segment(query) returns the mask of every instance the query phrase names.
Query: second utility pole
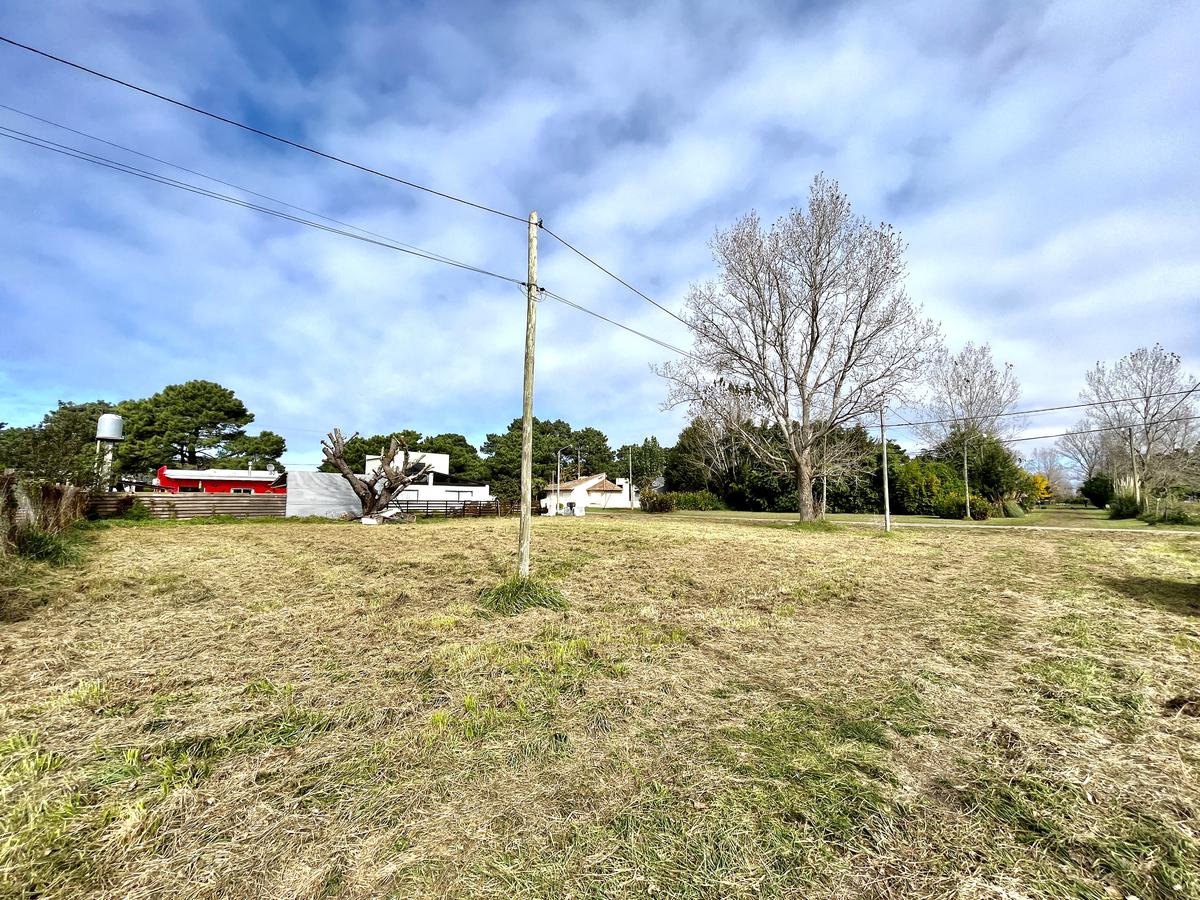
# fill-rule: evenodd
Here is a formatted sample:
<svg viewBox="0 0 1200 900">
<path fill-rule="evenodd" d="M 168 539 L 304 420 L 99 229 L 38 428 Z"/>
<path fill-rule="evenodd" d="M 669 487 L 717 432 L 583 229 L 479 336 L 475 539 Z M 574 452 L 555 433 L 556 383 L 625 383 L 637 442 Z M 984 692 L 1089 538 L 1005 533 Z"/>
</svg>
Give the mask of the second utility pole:
<svg viewBox="0 0 1200 900">
<path fill-rule="evenodd" d="M 890 501 L 888 469 L 887 442 L 884 421 L 884 406 L 881 404 L 880 415 L 880 432 L 882 448 L 882 475 L 885 531 L 890 533 L 891 527 Z"/>
<path fill-rule="evenodd" d="M 521 484 L 519 540 L 519 567 L 518 574 L 521 579 L 528 579 L 530 570 L 532 467 L 534 360 L 536 329 L 537 279 L 537 231 L 539 222 L 537 211 L 532 211 L 529 216 L 528 243 L 527 314 L 525 342 L 520 486 Z"/>
</svg>

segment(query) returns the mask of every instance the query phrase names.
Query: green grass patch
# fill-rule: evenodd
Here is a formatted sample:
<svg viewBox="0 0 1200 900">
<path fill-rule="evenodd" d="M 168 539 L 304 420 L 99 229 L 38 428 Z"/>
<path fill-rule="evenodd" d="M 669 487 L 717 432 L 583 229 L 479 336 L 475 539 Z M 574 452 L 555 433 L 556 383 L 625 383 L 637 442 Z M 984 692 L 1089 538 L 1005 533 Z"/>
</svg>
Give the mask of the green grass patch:
<svg viewBox="0 0 1200 900">
<path fill-rule="evenodd" d="M 1138 723 L 1144 711 L 1146 701 L 1140 688 L 1141 678 L 1138 674 L 1123 668 L 1109 666 L 1090 656 L 1044 658 L 1029 664 L 1022 669 L 1038 698 L 1042 712 L 1050 719 L 1073 725 L 1092 726 L 1115 722 L 1129 729 Z"/>
<path fill-rule="evenodd" d="M 358 524 L 358 519 L 345 520 L 320 516 L 291 517 L 281 516 L 260 516 L 242 517 L 220 514 L 188 518 L 169 518 L 163 519 L 121 516 L 120 517 L 92 520 L 80 523 L 79 528 L 89 530 L 103 530 L 111 528 L 170 528 L 215 525 L 269 526 L 341 525 Z"/>
<path fill-rule="evenodd" d="M 983 761 L 975 765 L 961 784 L 949 785 L 964 810 L 982 822 L 999 842 L 1030 846 L 1049 858 L 1037 871 L 1042 888 L 1055 896 L 1097 897 L 1110 895 L 1149 898 L 1195 897 L 1200 891 L 1200 845 L 1193 837 L 1139 808 L 1106 808 L 1084 787 L 1036 771 L 1006 772 Z"/>
<path fill-rule="evenodd" d="M 1065 644 L 1083 649 L 1095 650 L 1108 644 L 1116 637 L 1117 629 L 1115 625 L 1099 618 L 1078 613 L 1069 613 L 1051 622 L 1051 630 L 1054 635 L 1062 639 Z"/>
<path fill-rule="evenodd" d="M 48 532 L 35 527 L 18 528 L 14 536 L 13 545 L 15 552 L 20 556 L 33 561 L 44 562 L 54 566 L 63 566 L 77 564 L 82 560 L 81 533 L 79 529 L 73 528 L 60 532 Z"/>
<path fill-rule="evenodd" d="M 518 896 L 594 896 L 596 885 L 631 885 L 621 896 L 713 897 L 718 896 L 771 897 L 824 895 L 847 854 L 869 848 L 892 832 L 907 815 L 894 798 L 894 777 L 889 768 L 889 754 L 897 734 L 930 727 L 921 697 L 905 684 L 878 702 L 856 700 L 846 703 L 806 700 L 771 708 L 742 725 L 721 729 L 707 742 L 695 747 L 692 758 L 706 760 L 706 767 L 658 767 L 615 812 L 595 817 L 576 816 L 543 844 L 509 846 L 479 864 L 486 890 Z M 647 734 L 647 743 L 656 744 L 659 738 Z"/>
<path fill-rule="evenodd" d="M 582 569 L 590 562 L 600 558 L 598 554 L 587 551 L 575 550 L 566 553 L 553 556 L 537 565 L 537 577 L 548 579 L 557 579 L 566 577 Z"/>
<path fill-rule="evenodd" d="M 844 528 L 827 519 L 818 519 L 805 522 L 801 521 L 779 526 L 788 530 L 793 531 L 816 533 L 833 533 L 842 531 Z"/>
<path fill-rule="evenodd" d="M 489 611 L 503 615 L 514 615 L 530 608 L 544 608 L 556 610 L 565 610 L 568 605 L 565 596 L 554 586 L 536 578 L 523 578 L 515 575 L 497 585 L 483 589 L 479 595 L 479 603 Z"/>
</svg>

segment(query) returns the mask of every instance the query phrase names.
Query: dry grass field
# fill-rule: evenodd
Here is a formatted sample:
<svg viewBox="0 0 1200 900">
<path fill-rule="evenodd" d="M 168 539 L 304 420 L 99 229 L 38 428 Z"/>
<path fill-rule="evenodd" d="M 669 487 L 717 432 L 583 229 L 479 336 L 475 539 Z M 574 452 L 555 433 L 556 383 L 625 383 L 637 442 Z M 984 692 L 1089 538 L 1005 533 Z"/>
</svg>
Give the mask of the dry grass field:
<svg viewBox="0 0 1200 900">
<path fill-rule="evenodd" d="M 631 517 L 535 522 L 535 570 L 566 597 L 567 607 L 494 614 L 479 596 L 513 569 L 516 521 L 484 519 L 388 527 L 278 523 L 94 528 L 78 566 L 7 568 L 0 577 L 0 896 L 32 898 L 685 897 L 1200 897 L 1200 536 L 911 530 L 888 536 L 859 528 L 826 531 Z"/>
</svg>

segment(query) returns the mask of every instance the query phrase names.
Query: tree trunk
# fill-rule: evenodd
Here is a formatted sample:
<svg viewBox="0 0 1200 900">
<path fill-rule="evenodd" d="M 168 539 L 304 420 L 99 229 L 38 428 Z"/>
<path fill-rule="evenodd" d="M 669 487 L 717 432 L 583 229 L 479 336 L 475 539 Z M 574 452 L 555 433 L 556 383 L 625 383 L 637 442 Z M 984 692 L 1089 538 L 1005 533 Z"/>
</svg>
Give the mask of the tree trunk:
<svg viewBox="0 0 1200 900">
<path fill-rule="evenodd" d="M 798 511 L 802 520 L 811 521 L 816 519 L 813 496 L 813 478 L 811 454 L 806 450 L 801 452 L 796 464 L 796 486 L 798 505 Z"/>
</svg>

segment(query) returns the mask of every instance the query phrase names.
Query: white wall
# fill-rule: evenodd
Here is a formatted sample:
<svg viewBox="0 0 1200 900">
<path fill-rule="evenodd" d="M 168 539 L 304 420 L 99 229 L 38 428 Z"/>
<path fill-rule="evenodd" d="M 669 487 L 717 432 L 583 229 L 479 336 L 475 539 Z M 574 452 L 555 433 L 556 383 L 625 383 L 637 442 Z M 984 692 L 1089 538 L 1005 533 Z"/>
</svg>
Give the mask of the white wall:
<svg viewBox="0 0 1200 900">
<path fill-rule="evenodd" d="M 618 478 L 613 481 L 622 488 L 621 494 L 613 493 L 607 494 L 607 500 L 602 504 L 606 508 L 640 508 L 640 497 L 636 486 L 632 488 L 632 504 L 630 500 L 629 478 Z"/>
<path fill-rule="evenodd" d="M 568 491 L 551 491 L 540 502 L 543 509 L 551 515 L 560 514 L 566 515 L 570 514 L 567 508 L 567 503 L 575 503 L 574 515 L 584 515 L 588 504 L 588 497 L 586 486 L 578 486 Z M 564 508 L 561 512 L 555 512 L 556 502 Z"/>
<path fill-rule="evenodd" d="M 449 475 L 449 454 L 429 453 L 418 451 L 412 451 L 409 455 L 409 466 L 421 463 L 425 463 L 431 465 L 434 472 L 445 475 Z M 371 474 L 378 468 L 381 457 L 377 455 L 367 455 L 364 474 Z M 397 458 L 397 464 L 402 462 L 402 455 Z"/>
<path fill-rule="evenodd" d="M 323 516 L 335 519 L 345 513 L 361 515 L 362 506 L 357 496 L 343 477 L 336 473 L 289 471 L 286 497 L 285 516 Z"/>
<path fill-rule="evenodd" d="M 486 485 L 480 486 L 454 485 L 430 485 L 423 482 L 411 485 L 398 495 L 396 499 L 406 501 L 412 500 L 429 501 L 489 502 L 494 499 L 490 493 L 490 487 Z"/>
<path fill-rule="evenodd" d="M 361 503 L 345 479 L 337 473 L 289 471 L 285 515 L 290 516 L 304 516 L 315 515 L 336 518 L 344 513 L 361 514 Z M 471 501 L 485 502 L 493 500 L 488 486 L 479 486 L 429 485 L 422 482 L 407 489 L 397 499 L 405 500 L 466 502 Z"/>
</svg>

